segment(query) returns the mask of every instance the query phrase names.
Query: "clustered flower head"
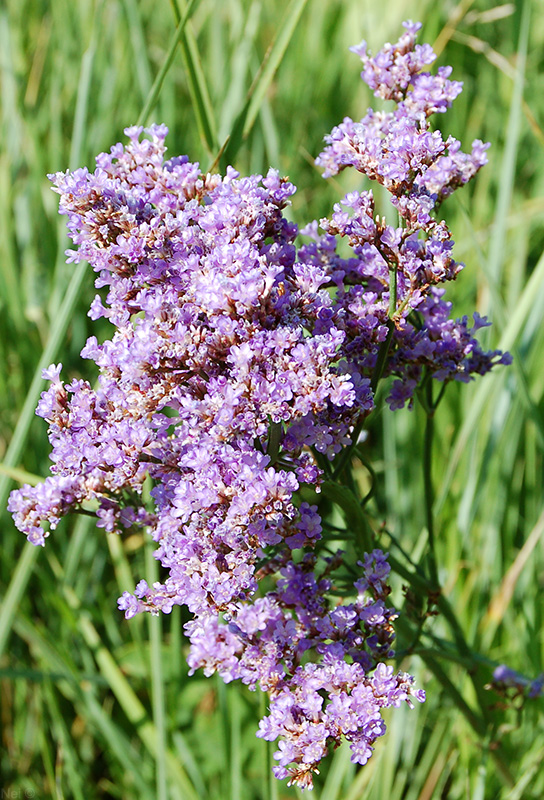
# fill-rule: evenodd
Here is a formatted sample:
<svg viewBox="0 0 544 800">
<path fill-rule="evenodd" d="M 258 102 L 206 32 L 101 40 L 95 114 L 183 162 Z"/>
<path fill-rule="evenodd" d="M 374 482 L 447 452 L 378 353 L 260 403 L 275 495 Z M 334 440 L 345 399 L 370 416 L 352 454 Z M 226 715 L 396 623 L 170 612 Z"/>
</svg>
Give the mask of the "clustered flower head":
<svg viewBox="0 0 544 800">
<path fill-rule="evenodd" d="M 462 87 L 442 67 L 434 77 L 424 70 L 436 57 L 429 46 L 414 43 L 418 26 L 406 22 L 404 36 L 371 59 L 364 44 L 355 49 L 364 63 L 363 78 L 378 96 L 396 103 L 392 112 L 369 112 L 358 124 L 347 118 L 326 138 L 327 146 L 317 161 L 330 176 L 350 165 L 387 188 L 401 224 L 394 228 L 376 216 L 372 192 L 349 192 L 328 218 L 305 227 L 306 244 L 297 245 L 298 228 L 282 214 L 296 188 L 274 170 L 245 178 L 229 167 L 225 176 L 205 174 L 185 157 L 165 158 L 166 126 L 127 128 L 128 143 L 98 156 L 94 173 L 85 168 L 51 176 L 75 249 L 68 258 L 88 261 L 98 274 L 90 318 L 106 317 L 116 330 L 103 344 L 91 336 L 81 353 L 99 367 L 98 384 L 60 380 L 61 364 L 43 372 L 50 384 L 36 411 L 49 422 L 53 474 L 37 487 L 24 486 L 10 496 L 10 509 L 19 528 L 38 546 L 69 510 L 94 509 L 100 526 L 110 533 L 143 525 L 157 543 L 156 557 L 164 569 L 163 581 L 149 585 L 143 580 L 118 601 L 127 618 L 144 611 L 169 613 L 174 605 L 185 605 L 194 616 L 185 629 L 191 643 L 189 665 L 268 692 L 271 705 L 257 735 L 278 742 L 276 775 L 308 788 L 323 756 L 346 737 L 355 763 L 366 763 L 374 741 L 386 731 L 380 709 L 423 697 L 410 676 L 382 663 L 392 655 L 394 609 L 386 607 L 388 564 L 381 550 L 363 556 L 361 575 L 340 605 L 333 601 L 334 575 L 343 557 L 320 558 L 321 519 L 316 506 L 302 501 L 299 490 L 305 483 L 318 491 L 329 463 L 354 440 L 374 404 L 374 390 L 381 376 L 394 375 L 388 400 L 392 409 L 408 404 L 423 379 L 466 381 L 509 358 L 500 352 L 483 352 L 473 335 L 486 320 L 452 319 L 441 283 L 454 279 L 462 266 L 453 260 L 450 231 L 435 215 L 443 199 L 471 178 L 485 162 L 486 145 L 475 141 L 470 155 L 462 154 L 458 141 L 430 128 L 429 117 L 448 108 Z M 141 501 L 144 482 L 151 480 L 152 508 Z M 337 252 L 342 237 L 350 245 L 349 258 Z"/>
<path fill-rule="evenodd" d="M 541 696 L 544 692 L 544 672 L 532 680 L 522 675 L 505 665 L 501 664 L 494 670 L 491 683 L 486 688 L 494 689 L 497 693 L 509 698 L 514 699 L 519 697 L 533 699 Z"/>
</svg>

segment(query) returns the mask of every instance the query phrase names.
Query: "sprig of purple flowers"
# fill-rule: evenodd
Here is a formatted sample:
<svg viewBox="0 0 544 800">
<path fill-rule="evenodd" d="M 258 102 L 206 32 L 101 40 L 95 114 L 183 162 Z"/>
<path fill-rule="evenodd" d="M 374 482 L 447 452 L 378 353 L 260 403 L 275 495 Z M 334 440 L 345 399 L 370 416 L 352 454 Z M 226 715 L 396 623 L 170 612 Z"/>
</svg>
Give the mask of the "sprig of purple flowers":
<svg viewBox="0 0 544 800">
<path fill-rule="evenodd" d="M 392 656 L 394 610 L 386 606 L 388 562 L 379 549 L 358 562 L 362 575 L 341 605 L 333 603 L 334 572 L 342 557 L 320 558 L 321 520 L 317 507 L 301 500 L 300 489 L 306 484 L 318 491 L 334 460 L 353 443 L 373 406 L 376 386 L 383 376 L 394 376 L 387 402 L 393 410 L 410 403 L 423 380 L 466 381 L 510 360 L 507 354 L 483 351 L 473 335 L 486 320 L 452 319 L 440 284 L 455 278 L 463 265 L 453 261 L 451 231 L 436 215 L 442 201 L 486 164 L 486 145 L 476 140 L 469 155 L 461 152 L 459 141 L 431 129 L 430 117 L 447 109 L 462 88 L 443 67 L 433 76 L 424 69 L 436 59 L 431 47 L 414 42 L 419 25 L 407 22 L 400 40 L 371 58 L 364 43 L 355 50 L 364 64 L 362 76 L 378 97 L 395 102 L 392 112 L 369 111 L 359 123 L 347 118 L 326 138 L 327 146 L 317 160 L 328 177 L 351 165 L 388 190 L 400 221 L 396 228 L 376 216 L 372 192 L 349 192 L 328 218 L 299 231 L 310 240 L 297 246 L 298 228 L 282 214 L 296 188 L 275 171 L 243 178 L 229 166 L 225 176 L 204 173 L 184 156 L 165 160 L 166 126 L 127 129 L 128 143 L 98 156 L 93 174 L 85 168 L 51 176 L 75 248 L 68 260 L 87 260 L 98 274 L 90 318 L 106 317 L 116 330 L 102 345 L 91 336 L 81 353 L 100 367 L 97 388 L 80 379 L 64 385 L 58 364 L 43 372 L 51 383 L 36 411 L 49 422 L 53 475 L 34 488 L 26 485 L 11 495 L 9 506 L 18 527 L 38 546 L 67 512 L 94 509 L 100 526 L 110 533 L 141 524 L 153 537 L 166 578 L 150 586 L 144 580 L 118 600 L 128 619 L 142 611 L 169 613 L 174 605 L 186 605 L 194 617 L 185 627 L 191 643 L 189 665 L 269 693 L 270 713 L 261 721 L 258 736 L 279 742 L 275 775 L 307 788 L 329 748 L 349 739 L 354 763 L 366 764 L 374 741 L 386 731 L 380 709 L 425 697 L 408 675 L 382 663 Z M 150 510 L 140 500 L 145 480 L 152 479 Z M 263 577 L 275 578 L 274 589 L 258 594 Z M 349 258 L 337 252 L 342 237 L 350 247 Z"/>
</svg>

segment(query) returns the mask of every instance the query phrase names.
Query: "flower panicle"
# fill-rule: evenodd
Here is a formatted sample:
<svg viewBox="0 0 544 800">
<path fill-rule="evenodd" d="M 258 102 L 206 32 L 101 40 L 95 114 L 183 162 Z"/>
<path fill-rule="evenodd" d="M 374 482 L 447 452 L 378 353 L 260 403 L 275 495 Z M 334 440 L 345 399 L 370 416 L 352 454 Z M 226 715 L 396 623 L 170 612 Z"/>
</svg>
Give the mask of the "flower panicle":
<svg viewBox="0 0 544 800">
<path fill-rule="evenodd" d="M 107 318 L 114 333 L 101 344 L 91 335 L 80 354 L 99 366 L 99 384 L 60 380 L 61 365 L 51 365 L 43 374 L 50 381 L 36 412 L 47 420 L 52 448 L 51 476 L 36 487 L 26 485 L 11 494 L 9 506 L 17 526 L 38 546 L 70 510 L 96 514 L 98 526 L 113 534 L 139 525 L 152 536 L 165 577 L 151 586 L 144 580 L 118 600 L 127 619 L 142 611 L 169 613 L 176 604 L 189 608 L 190 667 L 268 692 L 271 712 L 261 721 L 258 736 L 279 741 L 275 774 L 308 789 L 324 755 L 344 738 L 350 742 L 353 762 L 364 765 L 372 753 L 373 742 L 385 732 L 381 709 L 425 698 L 410 676 L 383 663 L 393 655 L 395 610 L 387 606 L 389 563 L 379 549 L 365 556 L 350 597 L 332 606 L 333 560 L 324 568 L 319 546 L 323 533 L 319 506 L 303 501 L 300 491 L 307 485 L 319 492 L 329 463 L 351 444 L 374 407 L 374 389 L 381 376 L 394 376 L 388 400 L 393 409 L 409 404 L 423 379 L 466 381 L 509 359 L 506 353 L 482 351 L 474 335 L 485 320 L 452 319 L 442 284 L 455 279 L 463 266 L 453 259 L 451 231 L 435 214 L 446 196 L 473 177 L 486 160 L 486 145 L 475 141 L 470 155 L 461 153 L 459 142 L 430 129 L 429 117 L 446 110 L 462 88 L 444 67 L 433 77 L 426 69 L 435 58 L 429 45 L 416 45 L 417 24 L 407 23 L 401 39 L 371 58 L 365 44 L 355 49 L 363 63 L 363 78 L 379 97 L 396 103 L 394 111 L 368 113 L 358 124 L 347 118 L 330 134 L 318 162 L 330 176 L 350 165 L 387 188 L 401 219 L 397 228 L 376 217 L 372 192 L 350 192 L 319 225 L 315 221 L 301 231 L 284 215 L 296 188 L 276 171 L 243 177 L 230 166 L 224 176 L 204 173 L 185 156 L 166 158 L 165 125 L 126 128 L 127 141 L 96 157 L 96 168 L 50 175 L 73 245 L 68 261 L 87 260 L 96 273 L 97 294 L 88 313 L 92 319 Z M 151 511 L 142 500 L 147 479 L 152 478 Z M 272 589 L 259 594 L 264 576 L 275 576 Z M 348 256 L 338 253 L 341 238 L 350 246 Z"/>
</svg>

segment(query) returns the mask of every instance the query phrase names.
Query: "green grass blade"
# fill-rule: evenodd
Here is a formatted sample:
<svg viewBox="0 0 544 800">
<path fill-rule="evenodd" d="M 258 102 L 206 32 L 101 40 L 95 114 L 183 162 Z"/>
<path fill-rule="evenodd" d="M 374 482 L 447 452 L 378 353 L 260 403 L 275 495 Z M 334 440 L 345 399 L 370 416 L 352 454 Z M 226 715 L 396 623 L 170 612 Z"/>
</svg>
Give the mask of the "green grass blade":
<svg viewBox="0 0 544 800">
<path fill-rule="evenodd" d="M 14 28 L 10 28 L 10 22 L 7 10 L 3 7 L 0 11 L 0 82 L 2 107 L 2 125 L 5 137 L 4 146 L 8 154 L 15 163 L 19 160 L 22 140 L 21 134 L 22 121 L 19 109 L 16 74 L 13 58 L 12 37 L 15 32 Z"/>
<path fill-rule="evenodd" d="M 120 593 L 124 591 L 132 591 L 135 585 L 134 577 L 124 549 L 121 537 L 117 536 L 107 536 L 107 542 L 111 560 L 115 572 Z"/>
<path fill-rule="evenodd" d="M 13 198 L 13 172 L 10 164 L 19 166 L 22 135 L 22 121 L 20 117 L 17 93 L 16 68 L 12 45 L 13 30 L 11 30 L 7 13 L 1 8 L 0 13 L 0 80 L 1 120 L 4 143 L 4 153 L 0 152 L 0 192 L 9 201 L 2 204 L 0 211 L 0 225 L 2 232 L 0 243 L 0 279 L 3 298 L 2 306 L 8 310 L 12 323 L 19 333 L 23 328 L 24 312 L 20 286 L 17 273 L 16 258 L 12 244 Z"/>
<path fill-rule="evenodd" d="M 470 215 L 463 205 L 458 205 L 471 233 L 474 247 L 478 255 L 481 269 L 487 283 L 487 289 L 489 290 L 493 309 L 494 323 L 501 329 L 505 328 L 511 315 L 498 289 L 498 282 L 493 273 L 493 260 L 486 261 L 470 219 Z M 514 360 L 512 368 L 516 372 L 518 393 L 526 412 L 534 424 L 540 447 L 544 449 L 544 423 L 529 390 L 529 382 L 526 368 L 517 344 L 512 343 L 509 347 Z M 497 238 L 492 235 L 492 243 Z M 506 228 L 506 221 L 501 227 Z"/>
<path fill-rule="evenodd" d="M 179 754 L 180 759 L 184 765 L 198 795 L 200 800 L 205 800 L 207 793 L 203 777 L 200 769 L 184 737 L 180 731 L 174 731 L 172 735 L 173 742 L 176 749 Z"/>
<path fill-rule="evenodd" d="M 125 9 L 133 52 L 133 60 L 137 78 L 143 101 L 147 97 L 152 85 L 152 80 L 145 38 L 145 34 L 141 17 L 141 10 L 135 0 L 124 0 Z"/>
<path fill-rule="evenodd" d="M 343 800 L 342 789 L 348 769 L 350 768 L 350 760 L 351 752 L 347 743 L 345 741 L 342 746 L 335 752 L 330 765 L 326 780 L 320 795 L 319 800 Z"/>
<path fill-rule="evenodd" d="M 187 76 L 188 84 L 200 137 L 208 152 L 213 153 L 217 147 L 217 127 L 213 108 L 195 38 L 190 27 L 184 27 L 179 41 Z M 193 5 L 193 0 L 190 0 L 188 8 L 184 0 L 173 0 L 173 5 L 177 26 L 181 23 L 187 11 Z"/>
<path fill-rule="evenodd" d="M 63 582 L 70 586 L 74 583 L 79 573 L 81 557 L 85 546 L 91 533 L 91 528 L 95 528 L 95 521 L 91 518 L 87 516 L 79 516 L 74 525 L 66 551 L 66 553 L 63 563 Z"/>
<path fill-rule="evenodd" d="M 88 268 L 87 264 L 82 262 L 76 267 L 58 313 L 54 320 L 47 344 L 40 359 L 22 409 L 12 438 L 3 460 L 4 465 L 8 468 L 15 467 L 20 460 L 27 441 L 30 425 L 33 419 L 36 405 L 44 383 L 41 375 L 42 371 L 54 361 L 71 319 L 79 296 L 84 276 Z M 0 476 L 0 507 L 5 507 L 10 483 L 10 478 L 5 471 Z"/>
<path fill-rule="evenodd" d="M 43 476 L 39 476 L 22 469 L 9 466 L 3 463 L 0 463 L 0 474 L 21 484 L 26 483 L 32 485 L 36 485 L 44 480 Z"/>
<path fill-rule="evenodd" d="M 135 785 L 146 786 L 140 767 L 136 753 L 129 738 L 111 719 L 96 697 L 94 686 L 100 683 L 108 685 L 103 676 L 96 674 L 91 678 L 76 671 L 74 667 L 58 650 L 44 634 L 38 630 L 36 625 L 25 618 L 22 614 L 18 614 L 14 624 L 15 631 L 29 646 L 37 657 L 46 664 L 50 672 L 50 680 L 54 679 L 57 686 L 62 693 L 92 724 L 96 728 L 127 773 L 133 776 Z"/>
<path fill-rule="evenodd" d="M 148 625 L 150 644 L 150 671 L 152 695 L 153 718 L 157 733 L 157 743 L 155 755 L 156 771 L 156 792 L 157 800 L 168 800 L 167 783 L 167 767 L 166 758 L 167 746 L 166 727 L 165 694 L 162 664 L 162 617 L 148 614 Z M 153 556 L 155 545 L 150 539 L 146 544 L 146 564 L 149 586 L 158 580 L 158 572 L 157 563 Z"/>
<path fill-rule="evenodd" d="M 262 12 L 262 5 L 260 0 L 252 0 L 246 16 L 245 23 L 236 42 L 231 62 L 231 67 L 222 107 L 218 113 L 218 133 L 219 141 L 225 141 L 231 129 L 238 110 L 243 106 L 246 97 L 247 73 L 251 69 L 252 55 L 258 47 L 259 22 Z M 216 77 L 216 83 L 220 84 L 220 79 Z M 225 48 L 225 43 L 220 41 L 216 47 L 222 43 Z"/>
<path fill-rule="evenodd" d="M 239 697 L 232 693 L 228 693 L 227 698 L 230 722 L 230 729 L 229 733 L 230 743 L 229 763 L 230 779 L 230 797 L 235 800 L 241 796 L 241 787 L 243 782 L 242 763 L 241 740 L 241 717 L 239 703 Z"/>
<path fill-rule="evenodd" d="M 497 391 L 497 384 L 504 379 L 503 373 L 499 372 L 485 377 L 479 385 L 476 391 L 455 442 L 435 505 L 435 515 L 441 512 L 457 467 L 461 458 L 476 427 L 482 418 L 484 407 L 489 400 Z M 512 313 L 498 344 L 499 349 L 508 351 L 512 349 L 522 334 L 527 320 L 535 302 L 544 288 L 544 252 L 538 262 L 515 308 Z"/>
<path fill-rule="evenodd" d="M 79 621 L 79 627 L 85 641 L 93 653 L 102 675 L 106 678 L 111 689 L 127 717 L 135 729 L 146 748 L 153 757 L 157 759 L 157 749 L 159 745 L 159 739 L 156 727 L 148 717 L 146 710 L 127 680 L 116 663 L 112 655 L 101 640 L 96 629 L 87 615 L 82 614 Z M 198 796 L 177 757 L 169 751 L 166 754 L 166 762 L 169 776 L 185 793 L 187 800 L 198 800 Z"/>
<path fill-rule="evenodd" d="M 48 683 L 45 687 L 44 695 L 52 724 L 52 733 L 57 743 L 56 776 L 56 799 L 65 798 L 63 787 L 69 790 L 68 796 L 78 800 L 84 800 L 83 785 L 82 780 L 77 768 L 77 756 L 74 749 L 72 737 L 69 732 L 62 712 L 52 686 Z"/>
<path fill-rule="evenodd" d="M 259 112 L 267 91 L 283 58 L 301 15 L 308 0 L 292 0 L 278 26 L 278 31 L 267 52 L 248 92 L 245 104 L 235 120 L 230 136 L 223 147 L 220 162 L 222 169 L 233 162 L 240 147 L 252 128 Z"/>
<path fill-rule="evenodd" d="M 90 88 L 96 47 L 94 28 L 93 29 L 89 45 L 82 57 L 75 112 L 70 151 L 69 163 L 69 167 L 72 171 L 79 166 L 83 149 L 83 143 L 86 127 Z"/>
<path fill-rule="evenodd" d="M 530 8 L 529 3 L 524 3 L 520 31 L 517 59 L 517 67 L 506 134 L 506 144 L 500 170 L 501 177 L 495 217 L 489 252 L 489 269 L 495 285 L 499 286 L 505 252 L 505 244 L 507 227 L 506 222 L 510 207 L 515 176 L 521 126 L 521 122 L 523 118 L 522 105 L 525 80 L 525 71 L 529 32 Z"/>
<path fill-rule="evenodd" d="M 15 616 L 15 612 L 18 607 L 27 585 L 41 548 L 35 546 L 28 543 L 24 546 L 22 555 L 17 562 L 14 572 L 7 591 L 3 599 L 0 611 L 0 659 L 3 653 L 10 634 Z"/>
<path fill-rule="evenodd" d="M 190 1 L 174 33 L 169 46 L 162 66 L 150 90 L 139 118 L 137 124 L 141 125 L 146 123 L 158 100 L 163 82 L 173 62 L 177 46 L 181 43 L 186 40 L 186 27 L 195 8 L 200 0 L 190 0 Z"/>
</svg>

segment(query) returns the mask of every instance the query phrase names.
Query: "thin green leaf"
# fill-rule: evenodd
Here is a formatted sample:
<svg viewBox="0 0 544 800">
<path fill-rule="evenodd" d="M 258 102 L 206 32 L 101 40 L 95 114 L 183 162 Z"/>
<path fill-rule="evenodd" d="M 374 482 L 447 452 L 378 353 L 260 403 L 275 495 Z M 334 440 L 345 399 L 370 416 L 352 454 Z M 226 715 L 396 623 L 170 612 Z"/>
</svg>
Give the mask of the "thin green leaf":
<svg viewBox="0 0 544 800">
<path fill-rule="evenodd" d="M 102 642 L 96 629 L 87 615 L 82 614 L 79 623 L 79 627 L 85 641 L 92 651 L 102 674 L 106 679 L 111 689 L 126 715 L 134 727 L 145 747 L 153 757 L 157 759 L 157 749 L 160 743 L 156 726 L 149 718 L 145 709 L 125 677 L 117 665 L 112 655 Z M 197 800 L 198 796 L 185 771 L 176 756 L 167 750 L 166 757 L 166 764 L 169 776 L 185 793 L 186 799 Z"/>
<path fill-rule="evenodd" d="M 0 463 L 0 474 L 7 476 L 9 478 L 22 484 L 27 483 L 33 486 L 36 485 L 44 480 L 43 476 L 39 476 L 19 468 Z"/>
<path fill-rule="evenodd" d="M 347 743 L 345 741 L 340 748 L 336 750 L 332 759 L 325 783 L 321 792 L 319 800 L 343 800 L 342 789 L 346 775 L 351 763 L 350 760 L 351 752 Z"/>
<path fill-rule="evenodd" d="M 515 179 L 516 165 L 520 138 L 521 122 L 523 118 L 522 108 L 526 61 L 529 35 L 530 13 L 530 3 L 524 3 L 521 22 L 516 65 L 516 74 L 510 106 L 510 110 L 506 132 L 506 143 L 500 171 L 501 176 L 494 223 L 489 252 L 489 268 L 496 286 L 500 283 L 502 268 L 505 252 L 506 222 L 509 212 Z"/>
<path fill-rule="evenodd" d="M 55 681 L 57 686 L 64 696 L 69 699 L 84 718 L 88 719 L 104 739 L 107 746 L 123 767 L 134 779 L 134 783 L 141 786 L 145 784 L 132 743 L 121 728 L 113 722 L 94 694 L 94 686 L 100 683 L 108 685 L 107 681 L 102 675 L 96 674 L 92 677 L 77 672 L 74 667 L 43 634 L 38 631 L 37 626 L 18 613 L 14 625 L 16 632 L 48 666 L 51 672 L 50 679 Z"/>
<path fill-rule="evenodd" d="M 22 555 L 17 562 L 14 572 L 7 591 L 3 598 L 0 610 L 0 657 L 2 656 L 12 628 L 16 610 L 24 593 L 41 548 L 27 543 L 24 547 Z"/>
<path fill-rule="evenodd" d="M 15 467 L 20 460 L 27 441 L 30 425 L 34 417 L 34 411 L 44 383 L 41 375 L 42 371 L 54 361 L 73 314 L 87 268 L 87 264 L 83 262 L 76 267 L 58 313 L 54 320 L 47 344 L 40 359 L 31 384 L 25 399 L 16 427 L 3 461 L 5 467 L 10 468 Z M 0 476 L 0 507 L 5 507 L 10 482 L 10 478 L 5 471 Z"/>
<path fill-rule="evenodd" d="M 277 33 L 264 58 L 248 92 L 245 103 L 234 123 L 229 137 L 223 146 L 218 158 L 223 169 L 233 162 L 240 147 L 252 128 L 259 112 L 267 91 L 280 65 L 307 1 L 308 0 L 291 0 L 289 5 L 278 25 Z"/>
<path fill-rule="evenodd" d="M 217 147 L 217 127 L 210 97 L 195 38 L 190 27 L 183 28 L 179 42 L 184 62 L 191 96 L 201 139 L 208 152 L 212 153 Z M 195 0 L 190 0 L 188 7 L 184 0 L 173 0 L 173 6 L 178 26 L 182 23 L 185 15 L 190 13 Z"/>
<path fill-rule="evenodd" d="M 167 745 L 165 699 L 165 694 L 162 661 L 162 621 L 160 616 L 154 616 L 150 614 L 148 618 L 148 625 L 150 645 L 150 671 L 152 695 L 153 718 L 157 735 L 157 740 L 155 753 L 156 773 L 156 792 L 157 800 L 168 800 L 167 779 L 167 763 L 166 759 Z M 153 555 L 155 547 L 150 539 L 146 544 L 146 567 L 149 585 L 153 585 L 158 579 L 158 572 L 157 563 Z"/>
<path fill-rule="evenodd" d="M 150 91 L 152 84 L 151 70 L 149 62 L 149 58 L 146 46 L 145 35 L 141 13 L 141 9 L 136 2 L 136 0 L 124 0 L 128 25 L 133 53 L 133 61 L 143 102 Z"/>
<path fill-rule="evenodd" d="M 458 464 L 477 425 L 480 421 L 486 404 L 497 391 L 497 384 L 504 379 L 503 374 L 499 372 L 485 377 L 478 386 L 455 442 L 435 505 L 435 514 L 439 514 L 443 507 L 445 501 Z M 534 303 L 544 286 L 544 252 L 538 262 L 516 306 L 513 310 L 504 332 L 499 341 L 498 346 L 500 350 L 509 351 L 515 344 L 521 335 Z"/>
<path fill-rule="evenodd" d="M 164 80 L 173 62 L 178 43 L 182 45 L 186 40 L 186 27 L 195 8 L 200 0 L 190 0 L 188 5 L 174 32 L 161 68 L 158 73 L 146 99 L 144 106 L 139 116 L 137 124 L 142 125 L 146 123 L 157 102 L 162 86 Z M 192 97 L 199 114 L 201 110 L 200 105 L 201 101 L 200 97 Z"/>
<path fill-rule="evenodd" d="M 362 557 L 363 552 L 369 552 L 373 549 L 372 540 L 372 532 L 364 512 L 358 500 L 351 490 L 347 487 L 331 481 L 325 481 L 322 485 L 321 490 L 323 495 L 339 506 L 342 511 L 346 521 L 348 532 L 352 532 L 356 537 L 361 551 L 359 555 Z"/>
</svg>

